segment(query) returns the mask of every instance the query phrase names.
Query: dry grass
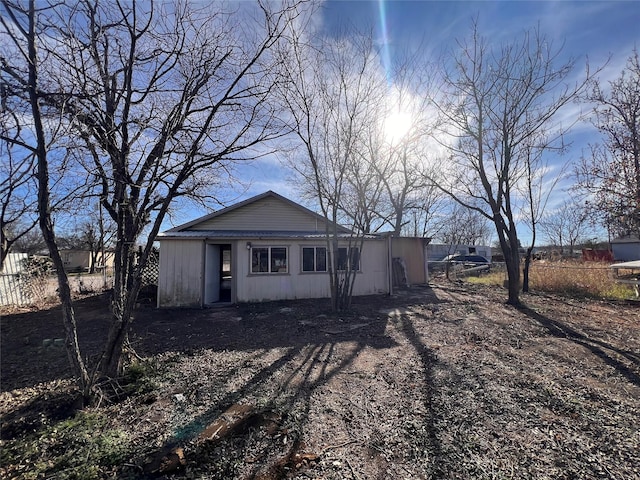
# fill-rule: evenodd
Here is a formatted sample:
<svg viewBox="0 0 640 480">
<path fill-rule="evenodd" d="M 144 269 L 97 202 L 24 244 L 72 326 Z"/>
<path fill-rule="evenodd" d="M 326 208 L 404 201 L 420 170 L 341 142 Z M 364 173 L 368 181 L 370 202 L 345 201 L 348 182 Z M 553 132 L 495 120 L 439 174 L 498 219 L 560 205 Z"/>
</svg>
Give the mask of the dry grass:
<svg viewBox="0 0 640 480">
<path fill-rule="evenodd" d="M 596 298 L 615 299 L 628 299 L 634 296 L 633 286 L 614 283 L 608 263 L 596 262 L 565 261 L 559 262 L 545 262 L 541 261 L 533 263 L 530 269 L 530 289 L 537 291 L 551 292 L 572 295 L 584 295 Z M 494 269 L 492 273 L 478 277 L 471 277 L 467 280 L 475 283 L 502 285 L 506 278 L 505 272 Z"/>
</svg>

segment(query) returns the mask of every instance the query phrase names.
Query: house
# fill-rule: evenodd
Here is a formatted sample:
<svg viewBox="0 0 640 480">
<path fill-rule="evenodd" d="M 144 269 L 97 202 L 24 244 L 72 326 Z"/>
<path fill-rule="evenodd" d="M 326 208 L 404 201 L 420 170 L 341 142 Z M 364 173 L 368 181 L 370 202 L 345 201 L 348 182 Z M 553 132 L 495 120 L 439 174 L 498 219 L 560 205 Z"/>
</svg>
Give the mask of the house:
<svg viewBox="0 0 640 480">
<path fill-rule="evenodd" d="M 60 251 L 65 271 L 70 272 L 86 272 L 90 271 L 93 264 L 93 256 L 91 250 L 79 249 L 66 249 Z M 98 252 L 96 257 L 95 268 L 97 270 L 104 268 L 113 268 L 114 262 L 114 252 L 110 251 L 106 251 L 104 254 L 104 262 L 102 252 Z"/>
<path fill-rule="evenodd" d="M 611 240 L 611 248 L 613 252 L 614 261 L 629 261 L 640 260 L 640 239 L 636 236 L 627 236 Z"/>
<path fill-rule="evenodd" d="M 158 307 L 202 307 L 222 302 L 254 302 L 275 300 L 330 297 L 326 235 L 327 219 L 276 193 L 269 191 L 164 232 L 157 237 L 160 247 L 158 290 Z M 393 238 L 388 235 L 366 235 L 361 251 L 352 251 L 358 263 L 353 295 L 389 293 L 393 289 L 392 274 Z M 414 252 L 424 266 L 424 239 L 412 239 L 396 245 L 396 252 Z M 352 231 L 338 225 L 339 239 L 338 259 L 348 257 L 348 249 L 354 249 Z M 422 280 L 426 284 L 427 274 L 423 267 L 420 273 L 409 272 L 409 280 Z"/>
</svg>

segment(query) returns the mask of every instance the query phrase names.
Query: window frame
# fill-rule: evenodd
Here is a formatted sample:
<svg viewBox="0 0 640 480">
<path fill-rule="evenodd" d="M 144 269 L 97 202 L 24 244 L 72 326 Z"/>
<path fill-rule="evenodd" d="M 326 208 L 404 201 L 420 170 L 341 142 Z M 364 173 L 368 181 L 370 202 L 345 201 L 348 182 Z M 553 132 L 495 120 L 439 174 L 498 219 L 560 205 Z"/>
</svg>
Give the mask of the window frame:
<svg viewBox="0 0 640 480">
<path fill-rule="evenodd" d="M 252 245 L 249 251 L 249 275 L 285 275 L 290 273 L 290 262 L 289 247 L 281 245 Z M 254 250 L 267 250 L 267 266 L 268 270 L 264 271 L 254 271 Z M 279 267 L 277 271 L 273 271 L 274 264 L 273 251 L 275 249 L 280 249 L 284 250 L 285 271 L 278 271 L 284 267 Z"/>
<path fill-rule="evenodd" d="M 361 272 L 361 255 L 360 248 L 355 246 L 346 246 L 342 247 L 338 246 L 338 255 L 336 268 L 338 272 L 344 272 L 348 270 L 345 268 L 340 268 L 341 256 L 341 251 L 345 250 L 345 263 L 349 256 L 349 251 L 353 250 L 357 251 L 357 258 L 355 259 L 357 263 L 354 269 L 353 263 L 350 270 L 356 272 Z M 346 263 L 344 266 L 346 267 Z"/>
<path fill-rule="evenodd" d="M 318 273 L 326 273 L 329 271 L 328 264 L 329 259 L 328 250 L 326 246 L 307 245 L 301 245 L 301 260 L 300 269 L 301 273 L 307 274 Z M 313 270 L 305 270 L 304 253 L 305 249 L 313 249 Z M 318 270 L 318 250 L 323 248 L 324 252 L 324 270 Z"/>
</svg>

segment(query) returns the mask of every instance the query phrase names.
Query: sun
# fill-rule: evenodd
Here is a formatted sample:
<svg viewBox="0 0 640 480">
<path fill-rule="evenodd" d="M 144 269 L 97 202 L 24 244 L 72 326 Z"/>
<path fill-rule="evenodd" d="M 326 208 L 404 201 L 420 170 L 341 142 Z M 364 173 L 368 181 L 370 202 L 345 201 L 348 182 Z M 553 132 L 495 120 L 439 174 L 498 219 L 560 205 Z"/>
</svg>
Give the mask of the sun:
<svg viewBox="0 0 640 480">
<path fill-rule="evenodd" d="M 394 112 L 387 116 L 383 126 L 385 138 L 388 143 L 393 144 L 400 143 L 412 127 L 413 120 L 410 113 L 399 110 Z"/>
</svg>

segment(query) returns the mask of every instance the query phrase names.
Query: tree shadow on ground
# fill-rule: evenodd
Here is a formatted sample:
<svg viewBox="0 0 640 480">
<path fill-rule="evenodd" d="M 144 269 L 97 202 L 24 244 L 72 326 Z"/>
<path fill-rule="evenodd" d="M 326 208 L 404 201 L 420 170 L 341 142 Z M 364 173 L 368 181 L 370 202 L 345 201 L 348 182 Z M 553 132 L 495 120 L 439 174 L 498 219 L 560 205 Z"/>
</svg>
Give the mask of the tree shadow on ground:
<svg viewBox="0 0 640 480">
<path fill-rule="evenodd" d="M 252 350 L 257 348 L 294 347 L 321 340 L 362 342 L 372 346 L 385 347 L 384 323 L 374 315 L 371 320 L 358 320 L 359 316 L 374 313 L 379 306 L 403 300 L 391 300 L 384 295 L 356 299 L 352 312 L 341 315 L 332 314 L 327 299 L 271 302 L 256 304 L 246 304 L 207 309 L 159 309 L 143 307 L 136 310 L 129 336 L 132 347 L 138 355 L 147 356 L 167 352 L 189 353 L 205 348 L 232 350 Z M 0 364 L 2 365 L 0 392 L 32 387 L 44 382 L 72 378 L 67 356 L 63 347 L 45 346 L 45 341 L 64 337 L 60 307 L 1 316 Z M 74 302 L 80 346 L 83 356 L 93 363 L 98 360 L 111 320 L 108 295 L 97 295 Z M 355 322 L 369 324 L 360 329 L 348 329 L 348 325 Z"/>
<path fill-rule="evenodd" d="M 191 464 L 207 465 L 216 470 L 214 477 L 237 477 L 236 464 L 246 465 L 245 457 L 250 450 L 250 456 L 271 460 L 258 462 L 243 474 L 243 478 L 283 478 L 284 470 L 294 468 L 288 463 L 293 455 L 304 449 L 303 430 L 308 423 L 314 395 L 338 375 L 358 373 L 353 363 L 365 349 L 385 350 L 399 345 L 385 333 L 389 319 L 388 314 L 375 315 L 380 306 L 388 307 L 395 304 L 391 301 L 365 304 L 366 310 L 355 307 L 353 313 L 337 315 L 315 314 L 302 308 L 285 306 L 276 310 L 283 313 L 265 324 L 263 307 L 257 307 L 255 314 L 232 320 L 235 324 L 222 327 L 216 349 L 252 350 L 261 348 L 266 352 L 278 352 L 279 357 L 255 371 L 240 386 L 215 399 L 204 412 L 175 429 L 159 452 L 165 452 L 180 446 L 190 445 L 187 456 Z M 207 427 L 218 421 L 232 405 L 248 403 L 259 403 L 259 408 L 276 414 L 290 439 L 288 444 L 274 449 L 274 441 L 248 444 L 260 434 L 242 435 L 209 443 L 198 438 Z M 246 335 L 225 340 L 224 328 L 242 329 Z M 217 386 L 208 387 L 223 389 L 230 378 L 227 376 L 216 381 Z M 430 360 L 425 350 L 419 350 L 426 367 Z M 225 471 L 221 465 L 226 462 L 233 464 Z M 405 298 L 397 304 L 403 304 L 409 299 Z M 418 296 L 423 302 L 428 297 Z M 273 336 L 274 329 L 279 335 Z"/>
<path fill-rule="evenodd" d="M 286 470 L 292 470 L 291 458 L 303 450 L 302 433 L 308 418 L 313 396 L 316 391 L 350 366 L 366 345 L 362 343 L 354 344 L 349 354 L 340 358 L 335 358 L 336 343 L 327 342 L 289 348 L 279 359 L 258 371 L 239 388 L 228 392 L 214 403 L 203 413 L 175 430 L 168 441 L 159 451 L 163 452 L 179 446 L 190 445 L 186 459 L 211 473 L 216 478 L 237 477 L 238 472 L 233 468 L 244 464 L 247 455 L 261 459 L 243 473 L 242 478 L 255 479 L 285 478 Z M 258 413 L 275 413 L 278 435 L 286 435 L 288 440 L 286 444 L 274 440 L 260 441 L 260 433 L 234 432 L 232 437 L 211 441 L 197 439 L 215 419 L 224 417 L 224 412 L 233 405 L 256 401 L 259 405 L 250 405 Z M 231 462 L 236 464 L 224 471 L 219 464 Z M 274 391 L 265 387 L 269 384 L 278 386 Z M 266 397 L 262 390 L 271 391 L 271 395 Z"/>
<path fill-rule="evenodd" d="M 392 297 L 384 296 L 356 298 L 351 312 L 337 315 L 329 312 L 327 300 L 282 302 L 242 305 L 210 309 L 158 310 L 146 307 L 137 311 L 130 335 L 131 342 L 141 356 L 169 353 L 180 359 L 206 351 L 240 351 L 251 353 L 247 360 L 257 365 L 239 387 L 230 390 L 227 385 L 235 380 L 235 370 L 217 371 L 216 365 L 210 366 L 216 377 L 207 387 L 227 393 L 219 395 L 194 418 L 174 422 L 165 446 L 188 444 L 191 449 L 189 455 L 212 455 L 212 461 L 220 460 L 203 446 L 193 447 L 194 440 L 207 425 L 222 414 L 229 406 L 247 400 L 254 401 L 266 386 L 277 383 L 279 388 L 268 398 L 264 398 L 259 408 L 295 413 L 295 420 L 283 413 L 282 423 L 294 425 L 287 448 L 274 452 L 265 447 L 264 456 L 283 458 L 302 448 L 298 442 L 303 426 L 307 421 L 314 394 L 339 374 L 352 368 L 354 360 L 366 349 L 381 350 L 396 347 L 397 343 L 386 332 L 389 315 L 380 311 L 408 305 L 431 303 L 437 301 L 431 289 L 406 290 Z M 5 383 L 7 368 L 3 369 L 3 390 L 35 386 L 39 383 L 70 377 L 64 350 L 40 352 L 34 365 L 24 360 L 30 355 L 29 349 L 14 348 L 11 353 L 3 351 L 3 367 L 6 359 L 11 361 L 14 376 Z M 80 341 L 86 355 L 99 354 L 101 336 L 107 331 L 110 319 L 107 300 L 99 297 L 76 303 Z M 26 331 L 18 328 L 18 321 L 36 336 L 29 347 L 39 349 L 41 338 L 56 337 L 62 329 L 58 310 L 54 308 L 45 312 L 31 312 L 14 316 L 11 331 L 3 333 L 3 342 L 17 342 Z M 11 413 L 14 419 L 20 418 L 40 404 L 39 397 Z M 414 334 L 412 343 L 420 355 L 426 371 L 430 358 L 427 350 L 419 350 L 418 339 Z M 256 465 L 251 475 L 259 478 L 264 467 Z M 272 462 L 270 468 L 282 468 L 282 462 Z"/>
<path fill-rule="evenodd" d="M 420 360 L 424 376 L 423 389 L 423 402 L 425 409 L 428 413 L 422 420 L 426 430 L 426 450 L 423 445 L 422 451 L 428 450 L 429 456 L 428 460 L 431 467 L 429 473 L 430 477 L 438 478 L 444 473 L 440 468 L 440 460 L 442 456 L 442 450 L 440 442 L 437 435 L 435 421 L 436 417 L 436 413 L 434 409 L 434 399 L 436 395 L 436 383 L 434 377 L 434 368 L 437 363 L 437 357 L 433 350 L 427 347 L 423 342 L 417 331 L 414 323 L 421 320 L 420 316 L 412 317 L 405 314 L 401 316 L 401 331 L 415 351 Z"/>
<path fill-rule="evenodd" d="M 627 365 L 612 355 L 612 352 L 627 360 L 635 367 L 640 367 L 640 356 L 631 351 L 620 349 L 600 340 L 591 338 L 563 322 L 558 321 L 541 314 L 530 308 L 525 306 L 521 306 L 517 309 L 546 328 L 549 334 L 557 338 L 566 339 L 584 347 L 589 350 L 594 354 L 636 386 L 640 386 L 640 376 Z"/>
</svg>

